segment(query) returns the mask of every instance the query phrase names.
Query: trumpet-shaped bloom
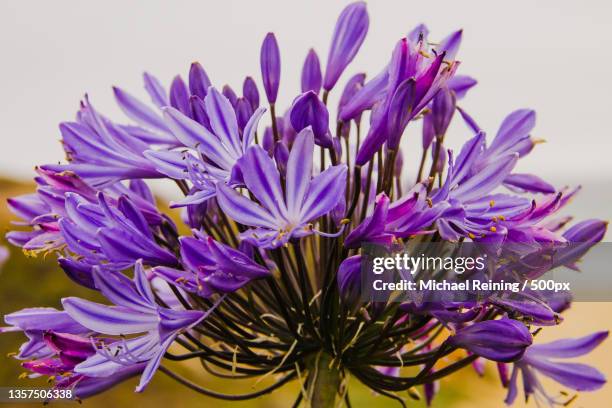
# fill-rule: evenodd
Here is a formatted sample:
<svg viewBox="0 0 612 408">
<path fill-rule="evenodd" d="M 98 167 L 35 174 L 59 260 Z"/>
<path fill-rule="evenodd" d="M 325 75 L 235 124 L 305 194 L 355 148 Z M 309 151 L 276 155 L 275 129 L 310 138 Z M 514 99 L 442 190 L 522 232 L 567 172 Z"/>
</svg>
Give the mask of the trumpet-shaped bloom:
<svg viewBox="0 0 612 408">
<path fill-rule="evenodd" d="M 204 100 L 204 107 L 211 129 L 207 128 L 174 108 L 168 107 L 164 109 L 164 117 L 167 124 L 175 136 L 183 145 L 193 149 L 195 155 L 190 152 L 148 150 L 144 153 L 155 165 L 159 171 L 175 179 L 182 179 L 191 181 L 194 187 L 189 195 L 184 199 L 175 203 L 177 205 L 197 204 L 207 200 L 215 195 L 215 183 L 219 181 L 236 183 L 241 181 L 241 176 L 235 167 L 237 160 L 243 156 L 249 146 L 252 145 L 259 120 L 266 108 L 258 108 L 249 119 L 245 125 L 242 134 L 239 130 L 236 114 L 229 100 L 215 89 L 211 87 Z"/>
<path fill-rule="evenodd" d="M 163 308 L 157 304 L 141 263 L 136 264 L 133 281 L 118 272 L 102 271 L 98 268 L 94 268 L 93 274 L 96 285 L 105 297 L 116 305 L 108 306 L 77 298 L 66 298 L 61 301 L 65 310 L 73 319 L 94 332 L 106 335 L 122 336 L 129 335 L 142 335 L 107 344 L 95 343 L 97 347 L 95 353 L 74 367 L 74 372 L 91 377 L 108 377 L 116 374 L 128 366 L 138 366 L 145 363 L 140 382 L 136 389 L 140 393 L 149 382 L 157 369 L 164 353 L 177 336 L 182 332 L 197 324 L 206 317 L 206 312 L 195 310 L 178 310 Z"/>
<path fill-rule="evenodd" d="M 58 172 L 69 171 L 73 172 L 93 186 L 98 187 L 104 187 L 125 179 L 148 178 L 158 178 L 163 176 L 143 154 L 149 148 L 149 144 L 98 114 L 91 104 L 86 95 L 75 122 L 66 122 L 61 124 L 62 141 L 69 164 L 50 164 L 43 166 L 43 169 Z"/>
<path fill-rule="evenodd" d="M 563 401 L 548 395 L 539 379 L 538 374 L 550 378 L 568 388 L 578 391 L 592 391 L 601 388 L 606 382 L 605 376 L 595 368 L 581 363 L 565 362 L 559 360 L 581 356 L 589 353 L 608 337 L 609 332 L 598 332 L 581 338 L 557 340 L 546 344 L 539 344 L 531 346 L 520 360 L 514 363 L 514 367 L 510 378 L 507 382 L 508 393 L 505 401 L 509 405 L 514 402 L 518 394 L 518 373 L 522 374 L 525 397 L 534 396 L 538 402 L 551 406 L 557 404 L 562 405 Z"/>
<path fill-rule="evenodd" d="M 70 250 L 84 258 L 81 262 L 85 266 L 88 260 L 92 264 L 103 263 L 105 268 L 112 268 L 123 269 L 132 265 L 140 258 L 151 264 L 158 264 L 175 265 L 177 261 L 173 254 L 156 243 L 154 235 L 143 215 L 126 196 L 119 197 L 116 207 L 111 205 L 103 193 L 98 193 L 96 203 L 92 202 L 75 193 L 67 193 L 66 198 L 66 217 L 62 218 L 58 223 L 64 239 Z"/>
<path fill-rule="evenodd" d="M 232 218 L 242 224 L 256 227 L 241 234 L 242 239 L 265 248 L 279 247 L 293 238 L 297 238 L 313 233 L 310 222 L 330 212 L 344 196 L 347 169 L 345 165 L 333 166 L 312 178 L 312 160 L 314 145 L 314 136 L 311 128 L 306 128 L 298 134 L 291 150 L 287 164 L 285 193 L 283 193 L 280 176 L 275 163 L 261 147 L 255 146 L 251 147 L 239 163 L 246 187 L 261 204 L 256 203 L 224 184 L 217 184 L 217 199 L 222 210 Z"/>
<path fill-rule="evenodd" d="M 367 83 L 360 93 L 369 96 L 369 101 L 365 100 L 360 104 L 373 106 L 376 100 L 380 98 L 381 102 L 373 112 L 373 117 L 370 129 L 364 142 L 357 155 L 356 164 L 361 165 L 365 164 L 386 141 L 389 149 L 397 149 L 402 134 L 409 121 L 419 114 L 423 109 L 454 74 L 458 64 L 454 62 L 453 53 L 458 44 L 441 43 L 439 55 L 429 50 L 423 37 L 419 36 L 416 42 L 406 38 L 399 41 L 394 50 L 387 74 L 381 76 L 369 87 Z"/>
<path fill-rule="evenodd" d="M 71 334 L 87 334 L 89 330 L 70 317 L 65 311 L 61 311 L 50 307 L 39 307 L 37 308 L 28 308 L 5 315 L 4 320 L 10 327 L 0 327 L 0 333 L 21 331 L 28 337 L 28 341 L 22 344 L 16 357 L 19 359 L 35 359 L 48 357 L 54 354 L 42 337 L 46 331 L 53 331 Z"/>
<path fill-rule="evenodd" d="M 234 292 L 248 283 L 252 280 L 270 276 L 270 271 L 255 262 L 242 252 L 216 241 L 210 237 L 181 237 L 181 255 L 186 271 L 161 266 L 154 269 L 154 273 L 171 283 L 176 284 L 189 292 L 197 293 L 202 296 L 207 297 L 214 293 L 225 293 Z"/>
<path fill-rule="evenodd" d="M 43 335 L 43 339 L 47 346 L 52 352 L 54 356 L 29 361 L 22 363 L 23 367 L 29 370 L 35 375 L 45 375 L 55 379 L 54 388 L 59 389 L 68 388 L 72 389 L 75 396 L 79 398 L 86 398 L 101 392 L 129 378 L 140 374 L 145 367 L 145 364 L 138 364 L 131 366 L 120 367 L 112 376 L 104 377 L 90 377 L 74 372 L 75 367 L 96 353 L 96 349 L 90 339 L 86 337 L 70 334 L 50 331 L 46 331 Z M 98 339 L 99 344 L 112 343 L 111 339 Z"/>
</svg>

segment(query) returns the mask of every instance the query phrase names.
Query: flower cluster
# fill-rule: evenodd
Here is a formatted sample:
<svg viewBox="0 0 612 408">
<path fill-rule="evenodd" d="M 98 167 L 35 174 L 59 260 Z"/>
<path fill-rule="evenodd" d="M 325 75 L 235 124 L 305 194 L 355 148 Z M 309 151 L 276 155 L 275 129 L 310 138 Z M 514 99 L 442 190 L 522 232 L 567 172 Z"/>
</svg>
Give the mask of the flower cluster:
<svg viewBox="0 0 612 408">
<path fill-rule="evenodd" d="M 270 32 L 261 44 L 262 99 L 255 79 L 246 77 L 240 97 L 230 86 L 216 86 L 199 63 L 192 63 L 187 82 L 177 75 L 167 90 L 152 74 L 143 75 L 150 102 L 142 101 L 115 87 L 115 100 L 131 122 L 122 125 L 98 112 L 86 95 L 74 120 L 59 125 L 67 163 L 38 166 L 36 192 L 7 200 L 22 229 L 9 232 L 6 239 L 29 255 L 56 253 L 60 267 L 77 284 L 88 288 L 109 305 L 72 297 L 61 299 L 61 308 L 29 308 L 4 316 L 7 325 L 0 332 L 22 331 L 28 338 L 16 355 L 30 376 L 50 376 L 56 388 L 71 388 L 80 399 L 98 393 L 128 378 L 139 376 L 137 391 L 143 391 L 158 370 L 204 395 L 231 400 L 255 398 L 294 380 L 302 382 L 296 406 L 305 398 L 315 407 L 330 407 L 338 397 L 349 401 L 349 374 L 381 395 L 404 403 L 400 390 L 415 398 L 421 385 L 429 404 L 440 386 L 437 381 L 472 363 L 479 372 L 485 361 L 497 362 L 509 405 L 517 397 L 517 377 L 521 374 L 525 394 L 551 405 L 565 401 L 546 392 L 537 376 L 548 376 L 570 390 L 589 391 L 601 387 L 606 379 L 594 367 L 557 360 L 586 354 L 607 337 L 607 332 L 540 345 L 534 337 L 541 327 L 561 324 L 560 313 L 569 307 L 571 295 L 532 291 L 517 299 L 498 294 L 480 302 L 367 301 L 361 294 L 362 246 L 373 243 L 389 249 L 408 242 L 469 242 L 486 245 L 492 257 L 514 259 L 514 264 L 490 263 L 491 274 L 519 273 L 530 279 L 561 265 L 572 266 L 605 235 L 607 223 L 597 220 L 581 221 L 566 229 L 569 220 L 555 215 L 578 190 L 558 189 L 535 175 L 516 172 L 517 162 L 534 149 L 535 112 L 524 108 L 508 114 L 492 140 L 458 103 L 477 82 L 457 72 L 462 31 L 455 31 L 440 41 L 431 41 L 427 27 L 419 25 L 389 49 L 389 58 L 371 80 L 362 72 L 347 79 L 341 91 L 337 85 L 363 43 L 370 23 L 364 2 L 347 5 L 336 24 L 324 71 L 315 50 L 308 51 L 301 74 L 301 90 L 280 116 L 277 97 L 281 80 L 281 54 L 276 37 Z M 274 384 L 248 394 L 224 395 L 181 377 L 171 369 L 172 361 L 199 358 L 205 371 L 223 377 L 275 376 Z M 158 178 L 177 185 L 177 197 L 168 204 L 182 213 L 180 218 L 163 214 L 146 182 Z M 421 160 L 410 172 L 401 152 L 412 139 L 404 136 L 406 129 L 422 129 Z M 533 260 L 554 245 L 575 244 L 551 262 L 540 265 Z M 458 153 L 444 148 L 449 137 L 467 139 Z M 467 125 L 459 135 L 446 134 L 453 117 Z"/>
</svg>

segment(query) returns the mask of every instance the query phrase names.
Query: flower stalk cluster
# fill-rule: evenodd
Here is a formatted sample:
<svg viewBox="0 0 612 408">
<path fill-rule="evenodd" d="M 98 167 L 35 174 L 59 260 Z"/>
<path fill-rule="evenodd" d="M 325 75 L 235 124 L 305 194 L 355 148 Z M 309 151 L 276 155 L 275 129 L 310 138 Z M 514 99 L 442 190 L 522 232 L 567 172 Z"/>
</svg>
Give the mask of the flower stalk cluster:
<svg viewBox="0 0 612 408">
<path fill-rule="evenodd" d="M 555 360 L 585 354 L 606 338 L 608 332 L 542 345 L 533 337 L 541 327 L 559 324 L 571 295 L 534 292 L 512 300 L 503 293 L 479 302 L 369 301 L 362 296 L 361 278 L 365 244 L 377 244 L 390 250 L 402 243 L 472 242 L 493 248 L 491 257 L 514 259 L 519 266 L 556 244 L 580 244 L 580 250 L 565 251 L 556 264 L 511 270 L 531 279 L 559 265 L 573 266 L 606 233 L 605 221 L 585 220 L 563 230 L 569 220 L 554 216 L 578 190 L 560 190 L 534 175 L 515 172 L 517 162 L 534 149 L 535 112 L 525 109 L 510 113 L 491 140 L 459 104 L 477 81 L 457 73 L 461 30 L 439 41 L 430 41 L 428 28 L 421 24 L 394 45 L 376 77 L 359 73 L 347 79 L 343 91 L 337 87 L 365 39 L 370 22 L 364 2 L 348 5 L 337 20 L 326 63 L 322 64 L 315 50 L 307 53 L 301 73 L 301 90 L 280 116 L 277 95 L 281 84 L 281 52 L 275 34 L 266 35 L 261 50 L 261 76 L 266 106 L 254 79 L 246 76 L 240 97 L 228 84 L 219 88 L 198 63 L 191 64 L 187 83 L 178 75 L 167 90 L 152 74 L 143 75 L 150 103 L 141 101 L 120 88 L 114 88 L 115 99 L 131 122 L 122 125 L 97 111 L 86 95 L 74 120 L 59 125 L 67 162 L 37 167 L 37 192 L 8 200 L 23 229 L 9 232 L 6 238 L 29 254 L 56 253 L 60 267 L 72 280 L 107 299 L 105 304 L 72 297 L 61 299 L 61 308 L 30 308 L 7 315 L 1 332 L 22 332 L 29 338 L 16 355 L 30 376 L 48 375 L 57 388 L 72 388 L 81 399 L 99 393 L 128 378 L 138 376 L 137 392 L 143 391 L 158 370 L 203 395 L 228 400 L 254 399 L 293 381 L 301 382 L 294 406 L 332 407 L 339 399 L 351 406 L 348 379 L 353 377 L 377 393 L 405 405 L 405 398 L 419 398 L 419 387 L 430 404 L 442 379 L 471 364 L 479 371 L 486 360 L 496 362 L 511 404 L 517 395 L 517 377 L 521 372 L 525 394 L 552 404 L 565 402 L 546 393 L 537 376 L 549 376 L 570 390 L 597 390 L 606 380 L 594 367 Z M 257 391 L 224 395 L 173 371 L 174 361 L 199 360 L 203 372 L 228 380 L 252 377 Z M 180 220 L 162 212 L 147 183 L 160 178 L 176 185 L 177 194 L 169 206 L 181 210 Z M 406 133 L 422 128 L 421 163 L 407 163 L 401 151 L 415 145 Z M 450 137 L 467 139 L 458 153 L 444 148 Z M 452 119 L 467 123 L 462 135 L 447 134 Z M 491 273 L 510 273 L 510 267 L 493 263 Z"/>
</svg>

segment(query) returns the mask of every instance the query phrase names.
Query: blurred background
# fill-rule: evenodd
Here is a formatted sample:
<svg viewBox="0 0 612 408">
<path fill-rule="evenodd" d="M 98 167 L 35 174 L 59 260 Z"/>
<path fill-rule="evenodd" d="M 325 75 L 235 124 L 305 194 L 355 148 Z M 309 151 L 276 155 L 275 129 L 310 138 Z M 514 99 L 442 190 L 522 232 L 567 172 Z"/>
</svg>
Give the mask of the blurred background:
<svg viewBox="0 0 612 408">
<path fill-rule="evenodd" d="M 87 92 L 97 109 L 119 122 L 126 119 L 114 103 L 111 88 L 114 84 L 146 99 L 141 80 L 143 70 L 153 73 L 167 85 L 177 73 L 185 78 L 191 61 L 201 62 L 215 85 L 229 84 L 238 91 L 246 74 L 259 82 L 259 46 L 268 30 L 276 33 L 281 50 L 282 72 L 279 105 L 288 105 L 299 90 L 300 69 L 309 47 L 315 47 L 324 66 L 335 19 L 347 1 L 116 1 L 101 2 L 45 1 L 0 2 L 0 91 L 0 202 L 0 230 L 7 231 L 11 217 L 6 208 L 5 198 L 31 191 L 34 165 L 63 160 L 58 123 L 73 118 L 80 99 Z M 439 40 L 454 29 L 464 28 L 464 39 L 458 59 L 462 61 L 459 73 L 474 76 L 480 83 L 461 104 L 492 137 L 504 117 L 514 109 L 529 107 L 539 112 L 534 136 L 548 140 L 518 165 L 521 172 L 534 172 L 558 187 L 582 185 L 583 189 L 566 211 L 580 218 L 612 218 L 612 142 L 608 124 L 612 86 L 610 78 L 612 29 L 609 23 L 612 6 L 603 0 L 570 1 L 452 2 L 369 1 L 370 27 L 365 44 L 343 78 L 364 70 L 371 78 L 386 64 L 395 42 L 421 21 L 429 26 L 432 40 Z M 58 306 L 59 297 L 88 294 L 71 284 L 51 259 L 28 258 L 12 247 L 11 256 L 0 271 L 0 315 L 28 306 Z M 118 406 L 228 406 L 182 389 L 160 374 L 143 395 L 132 394 L 135 382 L 127 382 L 113 391 L 84 402 L 87 407 Z M 487 407 L 501 407 L 504 394 L 491 364 L 484 378 L 480 378 L 469 368 L 444 382 L 433 407 L 468 407 L 476 401 Z M 575 303 L 562 326 L 543 330 L 537 341 L 582 335 L 611 327 L 612 305 L 608 303 Z M 299 391 L 294 383 L 274 395 L 234 406 L 255 407 L 289 407 Z M 225 382 L 203 376 L 199 367 L 186 365 L 177 369 L 219 391 L 250 387 L 250 383 Z M 22 371 L 15 361 L 0 356 L 0 384 L 4 386 L 29 386 L 35 383 L 16 379 Z M 612 376 L 612 341 L 607 342 L 585 359 Z M 393 406 L 355 383 L 350 395 L 355 406 Z M 579 395 L 575 407 L 608 407 L 612 392 L 608 385 L 596 394 Z M 457 148 L 471 135 L 457 119 L 450 130 L 448 147 Z M 14 351 L 23 338 L 16 334 L 0 336 L 0 354 Z M 410 176 L 416 173 L 418 149 L 406 150 L 405 170 Z M 154 183 L 158 196 L 167 201 L 175 192 L 172 186 Z M 420 126 L 408 129 L 405 138 L 420 146 Z M 561 388 L 549 383 L 549 391 L 555 395 Z"/>
</svg>

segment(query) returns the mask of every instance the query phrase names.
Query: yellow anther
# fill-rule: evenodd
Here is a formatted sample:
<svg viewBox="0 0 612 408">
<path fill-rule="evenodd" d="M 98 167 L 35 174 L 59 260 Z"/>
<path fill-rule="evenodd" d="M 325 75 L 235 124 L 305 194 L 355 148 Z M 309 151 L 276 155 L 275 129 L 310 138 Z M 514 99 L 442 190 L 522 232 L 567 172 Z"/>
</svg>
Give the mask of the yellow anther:
<svg viewBox="0 0 612 408">
<path fill-rule="evenodd" d="M 492 222 L 498 222 L 498 218 L 494 216 L 494 217 L 491 218 Z"/>
<path fill-rule="evenodd" d="M 506 216 L 500 215 L 498 216 L 499 220 L 504 221 L 506 220 L 505 217 Z"/>
<path fill-rule="evenodd" d="M 567 401 L 563 404 L 564 407 L 568 407 L 569 406 L 577 399 L 578 395 L 579 394 L 576 394 L 573 396 Z"/>
<path fill-rule="evenodd" d="M 542 144 L 548 142 L 544 139 L 542 138 L 538 138 L 536 139 L 532 139 L 532 141 L 533 145 Z"/>
<path fill-rule="evenodd" d="M 347 218 L 345 218 L 341 220 L 340 223 L 341 225 L 345 225 L 351 222 L 351 220 Z"/>
<path fill-rule="evenodd" d="M 28 378 L 29 374 L 30 373 L 25 372 L 23 373 L 21 373 L 18 377 L 19 379 L 23 379 Z"/>
<path fill-rule="evenodd" d="M 491 207 L 493 207 L 495 205 L 495 201 L 494 200 L 490 200 L 489 205 Z"/>
<path fill-rule="evenodd" d="M 407 390 L 407 392 L 410 398 L 414 400 L 421 400 L 421 396 L 417 389 L 413 387 Z"/>
<path fill-rule="evenodd" d="M 434 207 L 433 206 L 433 203 L 431 199 L 432 198 L 427 197 L 426 200 L 427 203 L 430 208 Z"/>
<path fill-rule="evenodd" d="M 497 230 L 498 229 L 494 226 L 491 226 L 490 229 L 491 232 L 496 232 Z"/>
<path fill-rule="evenodd" d="M 470 232 L 468 235 L 470 239 L 474 239 L 477 237 L 472 233 Z"/>
</svg>

